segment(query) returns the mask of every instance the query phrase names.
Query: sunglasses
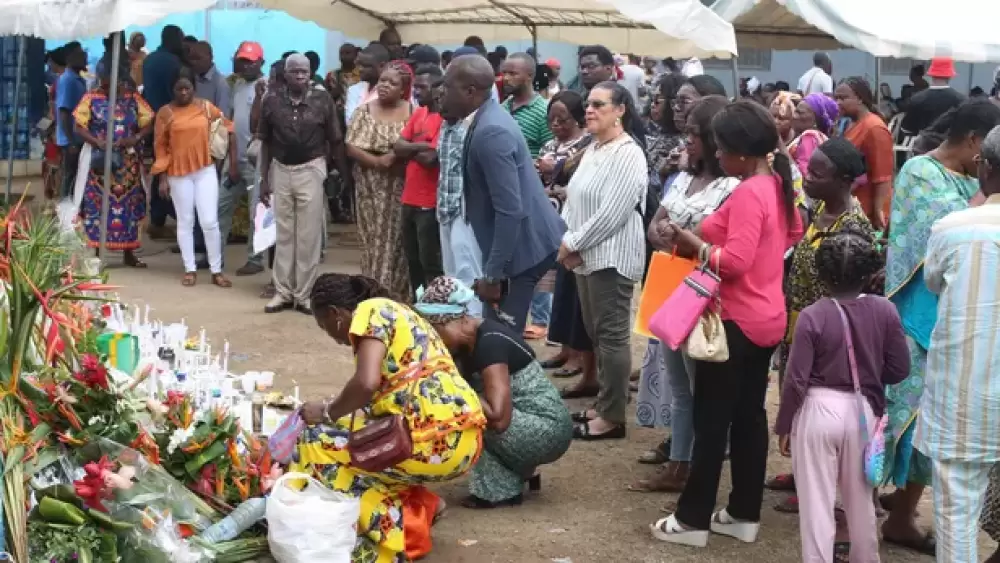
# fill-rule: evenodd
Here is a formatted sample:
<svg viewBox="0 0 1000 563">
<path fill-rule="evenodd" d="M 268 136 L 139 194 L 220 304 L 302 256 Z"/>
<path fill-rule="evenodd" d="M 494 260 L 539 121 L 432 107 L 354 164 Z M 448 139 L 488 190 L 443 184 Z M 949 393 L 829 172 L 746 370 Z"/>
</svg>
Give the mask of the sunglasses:
<svg viewBox="0 0 1000 563">
<path fill-rule="evenodd" d="M 587 100 L 587 107 L 592 109 L 599 110 L 608 105 L 608 102 L 600 100 Z"/>
</svg>

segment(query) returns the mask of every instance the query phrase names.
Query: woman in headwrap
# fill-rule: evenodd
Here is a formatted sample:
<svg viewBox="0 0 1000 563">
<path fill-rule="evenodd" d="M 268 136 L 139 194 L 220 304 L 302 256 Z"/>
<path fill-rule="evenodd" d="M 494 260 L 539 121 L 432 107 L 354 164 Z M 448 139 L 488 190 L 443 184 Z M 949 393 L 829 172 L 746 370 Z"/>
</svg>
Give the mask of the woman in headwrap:
<svg viewBox="0 0 1000 563">
<path fill-rule="evenodd" d="M 418 289 L 414 307 L 435 329 L 452 354 L 462 374 L 482 397 L 481 401 L 487 421 L 482 454 L 471 473 L 470 494 L 463 502 L 465 507 L 485 509 L 522 504 L 525 480 L 532 491 L 540 489 L 540 477 L 536 474 L 537 466 L 554 462 L 566 452 L 572 439 L 573 428 L 569 412 L 555 387 L 545 375 L 532 350 L 513 329 L 502 321 L 472 317 L 467 308 L 476 293 L 457 279 L 443 276 L 432 281 L 427 288 Z"/>
<path fill-rule="evenodd" d="M 792 121 L 792 128 L 796 137 L 788 145 L 789 153 L 803 177 L 805 177 L 809 161 L 816 149 L 827 140 L 830 130 L 838 115 L 838 108 L 836 102 L 824 94 L 814 93 L 805 97 L 796 105 Z"/>
<path fill-rule="evenodd" d="M 776 123 L 782 144 L 788 147 L 794 138 L 795 134 L 793 127 L 793 119 L 797 105 L 802 101 L 802 97 L 795 93 L 784 91 L 780 91 L 775 93 L 769 107 L 770 112 Z"/>
<path fill-rule="evenodd" d="M 378 97 L 358 109 L 352 116 L 346 134 L 347 154 L 354 163 L 354 173 L 357 213 L 361 251 L 361 271 L 363 275 L 373 278 L 389 290 L 393 298 L 409 301 L 410 291 L 407 261 L 402 249 L 401 198 L 404 181 L 403 168 L 394 155 L 393 148 L 412 113 L 411 102 L 412 70 L 405 62 L 393 61 L 384 68 L 377 85 Z"/>
</svg>

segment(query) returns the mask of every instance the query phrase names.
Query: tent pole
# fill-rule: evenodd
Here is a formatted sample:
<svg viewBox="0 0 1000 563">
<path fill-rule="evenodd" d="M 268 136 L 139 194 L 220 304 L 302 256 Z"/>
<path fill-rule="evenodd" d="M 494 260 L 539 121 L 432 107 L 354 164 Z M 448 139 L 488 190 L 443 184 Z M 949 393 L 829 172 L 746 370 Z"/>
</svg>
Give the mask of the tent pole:
<svg viewBox="0 0 1000 563">
<path fill-rule="evenodd" d="M 738 65 L 738 59 L 736 55 L 731 55 L 731 61 L 732 77 L 734 88 L 734 93 L 733 100 L 739 99 L 740 95 L 740 85 Z"/>
<path fill-rule="evenodd" d="M 540 64 L 541 59 L 538 50 L 537 31 L 537 27 L 534 25 L 530 25 L 529 28 L 532 38 L 532 51 L 537 64 Z"/>
<path fill-rule="evenodd" d="M 875 70 L 875 83 L 874 87 L 875 93 L 875 101 L 876 107 L 881 101 L 882 95 L 880 86 L 881 84 L 881 58 L 877 56 L 875 58 L 876 65 Z"/>
<path fill-rule="evenodd" d="M 115 114 L 118 92 L 119 71 L 123 32 L 114 32 L 110 62 L 112 66 L 106 119 L 107 127 L 104 166 L 100 231 L 100 244 L 99 249 L 101 261 L 106 263 L 107 257 L 106 249 L 107 235 L 107 226 L 109 211 L 109 195 L 112 184 L 112 161 L 114 146 Z"/>
<path fill-rule="evenodd" d="M 11 204 L 11 197 L 15 151 L 17 143 L 17 131 L 19 122 L 20 108 L 20 95 L 22 86 L 26 52 L 26 36 L 22 35 L 19 39 L 18 52 L 13 103 L 13 112 L 11 135 L 7 166 L 7 173 L 5 191 L 5 205 L 9 207 Z"/>
</svg>

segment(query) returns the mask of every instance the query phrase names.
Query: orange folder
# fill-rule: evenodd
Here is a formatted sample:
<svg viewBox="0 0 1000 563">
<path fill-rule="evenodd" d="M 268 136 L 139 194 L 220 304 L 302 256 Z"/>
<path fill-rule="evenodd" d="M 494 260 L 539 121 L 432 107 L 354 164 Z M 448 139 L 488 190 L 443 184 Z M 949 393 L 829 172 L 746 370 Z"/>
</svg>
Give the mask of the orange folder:
<svg viewBox="0 0 1000 563">
<path fill-rule="evenodd" d="M 657 251 L 652 256 L 650 267 L 643 286 L 633 330 L 637 334 L 651 338 L 655 338 L 650 332 L 648 326 L 650 319 L 685 278 L 701 264 L 697 261 L 679 257 L 675 255 Z"/>
</svg>

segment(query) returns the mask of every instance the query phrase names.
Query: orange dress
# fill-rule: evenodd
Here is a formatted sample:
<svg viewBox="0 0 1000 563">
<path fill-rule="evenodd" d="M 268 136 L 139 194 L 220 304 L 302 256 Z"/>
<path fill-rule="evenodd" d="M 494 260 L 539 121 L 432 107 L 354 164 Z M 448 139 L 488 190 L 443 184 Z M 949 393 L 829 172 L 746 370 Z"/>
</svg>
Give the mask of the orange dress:
<svg viewBox="0 0 1000 563">
<path fill-rule="evenodd" d="M 891 133 L 883 120 L 876 113 L 870 113 L 863 118 L 857 121 L 844 132 L 844 137 L 864 154 L 867 172 L 866 179 L 855 185 L 854 194 L 859 201 L 870 220 L 874 220 L 874 186 L 884 182 L 890 182 L 890 191 L 894 168 L 894 145 Z M 884 215 L 888 221 L 891 204 L 891 191 L 883 209 Z"/>
<path fill-rule="evenodd" d="M 164 173 L 172 177 L 184 176 L 198 171 L 213 164 L 209 146 L 210 124 L 217 119 L 222 119 L 228 131 L 233 132 L 233 123 L 226 119 L 218 108 L 209 102 L 201 99 L 196 99 L 186 106 L 165 105 L 157 112 L 154 133 L 154 143 L 155 161 L 151 171 L 152 175 Z"/>
</svg>

